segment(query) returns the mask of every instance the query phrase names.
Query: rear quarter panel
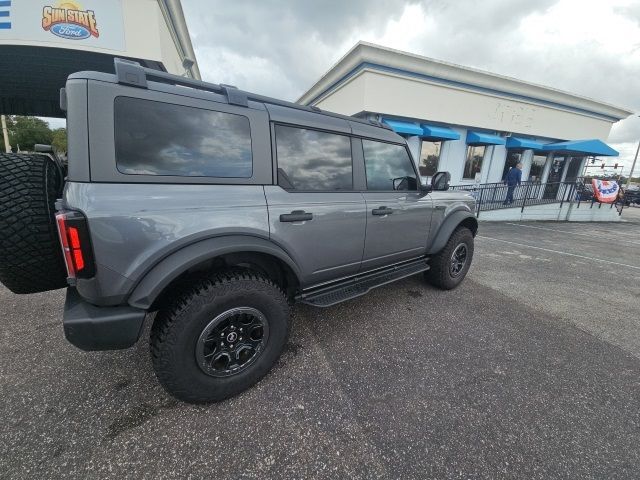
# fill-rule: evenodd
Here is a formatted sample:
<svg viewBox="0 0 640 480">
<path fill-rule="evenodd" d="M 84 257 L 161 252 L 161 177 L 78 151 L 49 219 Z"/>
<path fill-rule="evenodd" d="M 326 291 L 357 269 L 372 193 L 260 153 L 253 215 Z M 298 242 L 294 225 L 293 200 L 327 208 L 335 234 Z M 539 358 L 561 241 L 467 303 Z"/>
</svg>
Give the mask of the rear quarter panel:
<svg viewBox="0 0 640 480">
<path fill-rule="evenodd" d="M 87 216 L 96 263 L 97 274 L 94 280 L 77 282 L 79 292 L 90 299 L 94 297 L 102 303 L 112 304 L 123 300 L 132 287 L 154 264 L 169 254 L 185 246 L 203 239 L 228 234 L 242 234 L 269 239 L 268 215 L 263 186 L 139 184 L 77 183 L 71 181 L 66 187 L 64 201 L 65 207 L 82 211 Z"/>
</svg>

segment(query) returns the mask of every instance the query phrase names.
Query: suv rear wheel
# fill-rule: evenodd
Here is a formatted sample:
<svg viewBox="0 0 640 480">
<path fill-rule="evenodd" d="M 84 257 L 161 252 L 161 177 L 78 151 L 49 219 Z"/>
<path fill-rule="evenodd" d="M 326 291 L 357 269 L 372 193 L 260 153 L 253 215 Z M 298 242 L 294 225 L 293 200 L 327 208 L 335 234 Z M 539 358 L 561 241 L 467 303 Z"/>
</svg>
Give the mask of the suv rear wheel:
<svg viewBox="0 0 640 480">
<path fill-rule="evenodd" d="M 430 269 L 425 274 L 425 279 L 430 283 L 442 289 L 448 290 L 457 287 L 465 277 L 470 267 L 474 251 L 473 234 L 468 228 L 462 227 L 458 227 L 452 234 L 444 248 L 436 255 L 430 258 Z"/>
<path fill-rule="evenodd" d="M 201 281 L 187 292 L 177 296 L 170 307 L 158 312 L 151 333 L 151 349 L 153 366 L 159 381 L 168 392 L 180 400 L 193 403 L 203 403 L 219 401 L 240 393 L 260 380 L 272 367 L 280 355 L 287 340 L 289 329 L 289 308 L 284 293 L 268 278 L 246 271 L 231 270 Z"/>
</svg>

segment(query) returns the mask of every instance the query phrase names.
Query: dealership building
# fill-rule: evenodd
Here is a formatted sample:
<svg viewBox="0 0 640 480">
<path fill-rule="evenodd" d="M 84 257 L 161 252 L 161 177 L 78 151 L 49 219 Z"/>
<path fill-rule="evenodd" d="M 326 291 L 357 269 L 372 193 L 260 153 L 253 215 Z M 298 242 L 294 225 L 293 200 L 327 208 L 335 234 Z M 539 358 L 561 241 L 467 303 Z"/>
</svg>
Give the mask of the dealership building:
<svg viewBox="0 0 640 480">
<path fill-rule="evenodd" d="M 452 185 L 501 182 L 509 168 L 521 161 L 523 165 L 523 179 L 541 183 L 573 181 L 581 175 L 589 157 L 616 157 L 619 153 L 605 143 L 614 123 L 633 114 L 630 110 L 558 90 L 487 72 L 440 61 L 360 41 L 308 90 L 297 101 L 302 104 L 316 106 L 322 109 L 383 122 L 407 139 L 422 176 L 427 178 L 437 171 L 446 170 L 452 174 Z"/>
<path fill-rule="evenodd" d="M 59 89 L 65 85 L 67 75 L 84 70 L 114 72 L 113 59 L 117 57 L 138 61 L 146 67 L 199 79 L 200 75 L 181 5 L 178 0 L 0 0 L 0 114 L 65 117 L 59 106 Z"/>
</svg>

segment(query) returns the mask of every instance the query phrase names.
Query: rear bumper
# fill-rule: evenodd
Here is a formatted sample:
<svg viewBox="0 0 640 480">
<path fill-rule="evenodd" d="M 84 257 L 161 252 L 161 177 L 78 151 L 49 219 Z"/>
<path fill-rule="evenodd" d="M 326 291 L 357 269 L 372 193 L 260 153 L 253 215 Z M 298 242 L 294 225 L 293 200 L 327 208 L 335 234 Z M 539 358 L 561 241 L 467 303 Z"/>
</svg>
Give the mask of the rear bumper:
<svg viewBox="0 0 640 480">
<path fill-rule="evenodd" d="M 63 322 L 65 336 L 69 342 L 80 349 L 88 351 L 122 349 L 131 347 L 139 338 L 146 312 L 142 310 L 127 306 L 103 307 L 98 307 L 87 302 L 80 296 L 75 288 L 68 288 L 65 302 Z"/>
</svg>

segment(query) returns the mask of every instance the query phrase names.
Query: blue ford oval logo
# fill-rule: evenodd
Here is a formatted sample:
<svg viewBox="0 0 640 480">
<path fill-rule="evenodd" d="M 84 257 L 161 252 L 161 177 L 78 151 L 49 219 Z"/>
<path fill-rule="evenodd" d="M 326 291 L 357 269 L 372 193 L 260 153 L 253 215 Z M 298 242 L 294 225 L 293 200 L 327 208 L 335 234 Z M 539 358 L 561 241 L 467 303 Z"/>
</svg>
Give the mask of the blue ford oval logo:
<svg viewBox="0 0 640 480">
<path fill-rule="evenodd" d="M 88 38 L 90 35 L 90 31 L 86 28 L 82 26 L 74 24 L 66 23 L 61 23 L 55 25 L 51 27 L 51 32 L 57 36 L 62 38 L 79 40 Z"/>
</svg>

